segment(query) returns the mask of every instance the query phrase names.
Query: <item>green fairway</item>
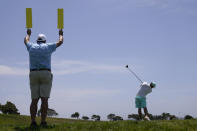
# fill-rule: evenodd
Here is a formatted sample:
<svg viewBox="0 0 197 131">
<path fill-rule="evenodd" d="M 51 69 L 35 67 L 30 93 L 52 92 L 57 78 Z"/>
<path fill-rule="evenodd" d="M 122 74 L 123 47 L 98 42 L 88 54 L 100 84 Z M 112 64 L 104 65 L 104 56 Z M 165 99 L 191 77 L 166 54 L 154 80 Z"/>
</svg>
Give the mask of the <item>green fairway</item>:
<svg viewBox="0 0 197 131">
<path fill-rule="evenodd" d="M 38 130 L 43 130 L 48 131 L 46 130 L 55 131 L 139 131 L 190 131 L 197 131 L 197 120 L 182 120 L 162 121 L 123 121 L 109 122 L 103 121 L 97 122 L 91 121 L 75 120 L 67 119 L 53 118 L 49 118 L 47 119 L 49 126 L 46 128 L 37 127 L 36 129 L 31 129 L 29 126 L 30 122 L 30 118 L 29 116 L 11 115 L 4 115 L 0 114 L 0 131 L 12 131 L 16 130 L 17 131 Z M 38 118 L 37 121 L 40 122 L 40 118 Z"/>
</svg>

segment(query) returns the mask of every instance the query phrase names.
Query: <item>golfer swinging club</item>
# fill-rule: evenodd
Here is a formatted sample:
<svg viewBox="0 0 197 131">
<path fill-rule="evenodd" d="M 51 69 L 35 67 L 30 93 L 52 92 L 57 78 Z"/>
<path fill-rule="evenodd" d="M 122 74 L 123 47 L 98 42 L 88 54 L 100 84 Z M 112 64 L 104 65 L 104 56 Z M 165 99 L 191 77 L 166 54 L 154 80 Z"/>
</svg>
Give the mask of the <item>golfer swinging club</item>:
<svg viewBox="0 0 197 131">
<path fill-rule="evenodd" d="M 145 115 L 144 119 L 146 120 L 150 120 L 147 107 L 146 104 L 146 96 L 150 93 L 152 92 L 152 88 L 155 88 L 156 87 L 156 83 L 152 82 L 149 85 L 147 82 L 143 82 L 135 73 L 136 72 L 134 72 L 130 69 L 128 65 L 126 65 L 126 68 L 139 80 L 141 84 L 140 89 L 137 94 L 135 100 L 136 108 L 138 108 L 138 112 L 140 120 L 142 120 L 142 113 L 141 108 L 145 109 L 144 110 Z"/>
<path fill-rule="evenodd" d="M 37 105 L 40 98 L 41 98 L 41 121 L 40 125 L 43 126 L 47 126 L 46 118 L 47 114 L 48 104 L 48 98 L 50 97 L 50 93 L 52 85 L 52 82 L 53 76 L 51 72 L 51 55 L 56 49 L 58 47 L 63 43 L 63 31 L 59 29 L 59 41 L 55 43 L 46 43 L 46 36 L 43 34 L 39 34 L 36 43 L 31 43 L 30 41 L 31 29 L 27 29 L 27 34 L 24 40 L 24 42 L 26 46 L 29 53 L 30 72 L 29 76 L 30 82 L 31 95 L 32 101 L 30 107 L 31 121 L 31 125 L 29 126 L 33 127 L 37 126 L 35 119 L 37 111 Z"/>
<path fill-rule="evenodd" d="M 145 115 L 144 119 L 146 120 L 150 120 L 146 104 L 146 95 L 152 92 L 152 88 L 156 87 L 156 84 L 153 82 L 152 81 L 149 85 L 147 82 L 143 82 L 140 87 L 140 89 L 137 94 L 135 100 L 136 108 L 138 108 L 138 112 L 140 120 L 142 120 L 142 115 L 141 108 L 145 109 L 144 110 Z"/>
</svg>

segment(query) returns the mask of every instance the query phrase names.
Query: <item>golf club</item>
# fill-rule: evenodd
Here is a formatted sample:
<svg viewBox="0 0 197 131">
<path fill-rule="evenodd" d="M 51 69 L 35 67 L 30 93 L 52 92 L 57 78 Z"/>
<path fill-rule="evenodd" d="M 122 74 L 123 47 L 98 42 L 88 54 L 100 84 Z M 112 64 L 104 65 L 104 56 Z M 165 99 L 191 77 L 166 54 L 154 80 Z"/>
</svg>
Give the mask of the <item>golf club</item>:
<svg viewBox="0 0 197 131">
<path fill-rule="evenodd" d="M 138 79 L 142 84 L 143 82 L 136 74 L 136 73 L 131 70 L 127 64 L 125 67 Z"/>
</svg>

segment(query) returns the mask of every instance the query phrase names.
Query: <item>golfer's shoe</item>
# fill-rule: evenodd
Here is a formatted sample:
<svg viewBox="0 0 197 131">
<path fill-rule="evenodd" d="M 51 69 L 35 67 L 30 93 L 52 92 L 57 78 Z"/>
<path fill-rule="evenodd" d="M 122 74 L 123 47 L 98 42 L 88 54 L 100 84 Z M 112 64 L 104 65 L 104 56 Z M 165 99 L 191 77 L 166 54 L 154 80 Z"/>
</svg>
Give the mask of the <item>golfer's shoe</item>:
<svg viewBox="0 0 197 131">
<path fill-rule="evenodd" d="M 31 121 L 30 127 L 32 128 L 37 127 L 37 124 L 34 120 L 32 123 Z"/>
<path fill-rule="evenodd" d="M 144 118 L 144 120 L 150 121 L 150 118 L 146 115 Z"/>
<path fill-rule="evenodd" d="M 47 125 L 48 127 L 47 122 L 41 122 L 40 125 L 42 127 L 47 127 Z"/>
</svg>

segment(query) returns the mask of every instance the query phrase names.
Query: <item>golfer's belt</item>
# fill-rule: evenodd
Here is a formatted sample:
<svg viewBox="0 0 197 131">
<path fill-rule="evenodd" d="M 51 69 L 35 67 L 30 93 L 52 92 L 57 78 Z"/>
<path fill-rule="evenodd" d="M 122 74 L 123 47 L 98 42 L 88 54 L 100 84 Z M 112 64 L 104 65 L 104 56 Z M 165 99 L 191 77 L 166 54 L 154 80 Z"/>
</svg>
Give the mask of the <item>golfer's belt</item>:
<svg viewBox="0 0 197 131">
<path fill-rule="evenodd" d="M 51 69 L 43 68 L 39 68 L 41 69 L 30 69 L 30 72 L 35 71 L 50 71 L 51 73 Z"/>
</svg>

